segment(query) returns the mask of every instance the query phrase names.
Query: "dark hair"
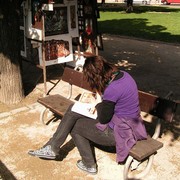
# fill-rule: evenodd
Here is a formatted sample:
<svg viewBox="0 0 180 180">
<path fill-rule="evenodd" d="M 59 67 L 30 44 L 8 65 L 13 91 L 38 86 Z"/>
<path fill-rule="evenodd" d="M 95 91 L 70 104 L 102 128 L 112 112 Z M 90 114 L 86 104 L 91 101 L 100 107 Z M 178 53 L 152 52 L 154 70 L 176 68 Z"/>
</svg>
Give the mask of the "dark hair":
<svg viewBox="0 0 180 180">
<path fill-rule="evenodd" d="M 112 72 L 115 71 L 113 70 L 118 68 L 114 65 L 108 62 L 101 56 L 93 56 L 91 57 L 87 57 L 84 64 L 83 69 L 84 76 L 87 81 L 92 89 L 98 91 L 99 93 L 103 93 L 105 88 L 107 84 L 111 78 Z"/>
</svg>

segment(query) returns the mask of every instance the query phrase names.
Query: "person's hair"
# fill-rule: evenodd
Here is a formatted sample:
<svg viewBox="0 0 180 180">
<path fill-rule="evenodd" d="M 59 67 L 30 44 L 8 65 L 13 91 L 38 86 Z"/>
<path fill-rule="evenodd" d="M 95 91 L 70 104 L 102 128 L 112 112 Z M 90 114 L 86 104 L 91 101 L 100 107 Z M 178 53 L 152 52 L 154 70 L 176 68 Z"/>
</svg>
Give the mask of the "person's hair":
<svg viewBox="0 0 180 180">
<path fill-rule="evenodd" d="M 83 69 L 84 76 L 87 81 L 92 89 L 100 93 L 103 93 L 108 83 L 111 78 L 112 72 L 115 70 L 117 70 L 116 66 L 108 62 L 101 56 L 93 56 L 91 57 L 87 57 L 84 64 Z"/>
</svg>

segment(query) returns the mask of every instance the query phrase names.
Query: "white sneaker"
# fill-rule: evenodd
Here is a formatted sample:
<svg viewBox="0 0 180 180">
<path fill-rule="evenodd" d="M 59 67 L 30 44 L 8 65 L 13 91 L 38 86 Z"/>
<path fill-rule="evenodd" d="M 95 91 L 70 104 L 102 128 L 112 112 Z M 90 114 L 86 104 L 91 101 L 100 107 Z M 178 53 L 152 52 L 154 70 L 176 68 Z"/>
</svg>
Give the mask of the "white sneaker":
<svg viewBox="0 0 180 180">
<path fill-rule="evenodd" d="M 37 150 L 31 150 L 27 153 L 30 155 L 35 156 L 40 158 L 51 159 L 55 159 L 56 157 L 56 155 L 52 150 L 50 145 L 48 145 L 44 147 Z"/>
</svg>

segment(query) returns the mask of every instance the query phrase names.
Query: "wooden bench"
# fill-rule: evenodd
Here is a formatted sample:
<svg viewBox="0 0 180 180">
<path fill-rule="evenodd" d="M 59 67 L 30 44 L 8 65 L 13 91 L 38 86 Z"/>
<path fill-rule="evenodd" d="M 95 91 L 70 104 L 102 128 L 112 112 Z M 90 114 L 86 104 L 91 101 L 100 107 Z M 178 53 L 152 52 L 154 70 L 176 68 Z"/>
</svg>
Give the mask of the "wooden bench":
<svg viewBox="0 0 180 180">
<path fill-rule="evenodd" d="M 153 122 L 155 117 L 157 117 L 156 120 L 157 121 L 155 129 L 154 134 L 146 140 L 138 141 L 135 146 L 131 149 L 125 165 L 124 166 L 124 171 L 123 175 L 124 179 L 132 178 L 137 179 L 144 177 L 149 171 L 152 165 L 154 156 L 156 154 L 157 150 L 163 147 L 163 143 L 162 143 L 157 140 L 156 139 L 160 136 L 161 122 L 163 120 L 171 122 L 173 118 L 175 111 L 176 111 L 177 103 L 168 99 L 164 98 L 160 98 L 151 94 L 139 91 L 139 96 L 140 106 L 143 113 L 143 120 L 148 116 L 152 117 Z M 58 94 L 54 95 L 50 95 L 46 97 L 38 99 L 38 102 L 46 107 L 46 109 L 42 111 L 41 116 L 41 121 L 44 122 L 44 114 L 47 109 L 60 116 L 63 116 L 70 104 L 75 103 L 70 98 L 72 94 L 72 87 L 73 85 L 77 86 L 86 90 L 90 90 L 89 85 L 84 81 L 82 72 L 79 72 L 69 67 L 65 67 L 63 75 L 61 79 L 69 84 L 69 88 L 68 99 Z M 143 162 L 148 159 L 147 165 L 143 171 L 130 177 L 130 173 L 131 169 L 137 169 L 139 164 Z"/>
</svg>

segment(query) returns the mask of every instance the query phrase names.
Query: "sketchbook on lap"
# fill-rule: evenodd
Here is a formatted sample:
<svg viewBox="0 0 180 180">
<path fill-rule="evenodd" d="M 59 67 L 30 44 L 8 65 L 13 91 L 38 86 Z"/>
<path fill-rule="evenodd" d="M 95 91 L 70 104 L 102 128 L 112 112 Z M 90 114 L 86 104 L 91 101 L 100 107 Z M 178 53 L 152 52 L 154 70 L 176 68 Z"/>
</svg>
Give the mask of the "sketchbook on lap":
<svg viewBox="0 0 180 180">
<path fill-rule="evenodd" d="M 94 111 L 94 107 L 93 105 L 89 103 L 85 103 L 77 101 L 73 106 L 71 110 L 74 112 L 78 113 L 91 118 L 94 119 L 98 118 L 97 117 L 97 113 L 95 109 Z"/>
<path fill-rule="evenodd" d="M 94 101 L 94 96 L 93 96 L 94 94 L 93 93 L 85 92 L 81 95 L 81 96 L 78 102 L 77 100 L 72 107 L 71 111 L 72 109 L 72 111 L 83 115 L 89 117 L 93 119 L 96 119 L 97 117 L 97 111 L 95 109 L 95 103 L 93 103 Z"/>
</svg>

